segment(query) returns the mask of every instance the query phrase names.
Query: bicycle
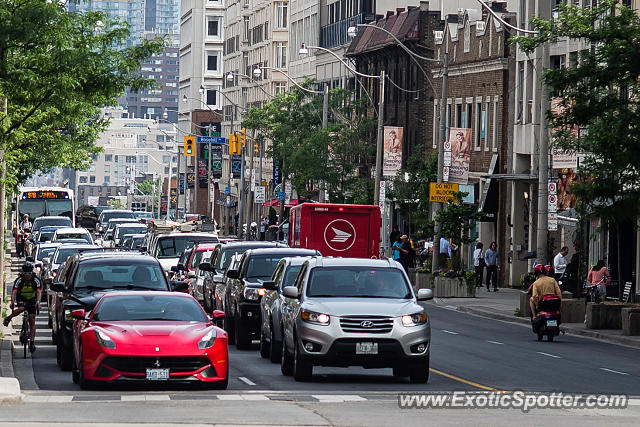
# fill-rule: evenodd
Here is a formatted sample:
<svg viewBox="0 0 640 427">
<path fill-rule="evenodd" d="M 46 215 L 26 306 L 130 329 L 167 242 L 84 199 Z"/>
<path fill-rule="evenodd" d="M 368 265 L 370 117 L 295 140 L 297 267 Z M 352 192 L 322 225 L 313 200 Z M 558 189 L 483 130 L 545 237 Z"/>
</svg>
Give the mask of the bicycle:
<svg viewBox="0 0 640 427">
<path fill-rule="evenodd" d="M 25 309 L 22 314 L 23 319 L 22 322 L 22 327 L 20 332 L 19 339 L 23 347 L 23 358 L 25 358 L 26 360 L 29 345 L 30 331 L 29 315 L 27 310 Z"/>
</svg>

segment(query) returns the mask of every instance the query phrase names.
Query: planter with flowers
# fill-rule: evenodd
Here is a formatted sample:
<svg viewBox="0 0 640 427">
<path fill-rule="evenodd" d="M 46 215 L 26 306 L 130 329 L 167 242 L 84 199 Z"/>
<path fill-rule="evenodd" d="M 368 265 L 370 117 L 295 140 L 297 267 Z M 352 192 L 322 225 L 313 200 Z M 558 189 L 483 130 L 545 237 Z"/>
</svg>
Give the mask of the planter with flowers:
<svg viewBox="0 0 640 427">
<path fill-rule="evenodd" d="M 475 289 L 474 274 L 472 271 L 439 270 L 434 272 L 434 277 L 433 281 L 434 285 L 434 297 L 475 297 L 476 287 Z"/>
</svg>

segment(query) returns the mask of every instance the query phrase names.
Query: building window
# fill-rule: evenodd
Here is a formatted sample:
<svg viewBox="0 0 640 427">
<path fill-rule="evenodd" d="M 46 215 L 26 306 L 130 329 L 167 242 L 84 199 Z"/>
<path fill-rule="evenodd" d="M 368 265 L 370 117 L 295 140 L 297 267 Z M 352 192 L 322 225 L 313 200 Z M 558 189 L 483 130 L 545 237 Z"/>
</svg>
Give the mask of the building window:
<svg viewBox="0 0 640 427">
<path fill-rule="evenodd" d="M 95 178 L 97 177 L 93 176 L 90 176 L 89 178 L 89 182 L 91 183 L 95 183 Z"/>
<path fill-rule="evenodd" d="M 112 160 L 113 155 L 111 154 L 105 154 L 105 162 L 111 162 Z"/>
<path fill-rule="evenodd" d="M 171 156 L 167 155 L 163 156 L 162 159 L 163 163 L 169 163 L 171 159 Z"/>
<path fill-rule="evenodd" d="M 493 151 L 497 151 L 498 147 L 498 118 L 499 98 L 497 97 L 494 98 L 493 113 L 493 124 L 492 147 Z"/>
<path fill-rule="evenodd" d="M 448 103 L 447 107 L 446 108 L 446 118 L 445 123 L 446 129 L 445 138 L 448 138 L 450 126 L 451 126 L 452 116 L 452 105 Z"/>
<path fill-rule="evenodd" d="M 206 101 L 207 105 L 217 105 L 217 90 L 213 90 L 209 89 L 207 91 L 207 97 Z"/>
<path fill-rule="evenodd" d="M 476 105 L 476 111 L 475 122 L 476 120 L 475 129 L 475 145 L 476 149 L 481 149 L 481 143 L 484 138 L 484 134 L 485 130 L 484 125 L 484 120 L 486 112 L 482 111 L 482 105 L 479 101 Z"/>
<path fill-rule="evenodd" d="M 517 113 L 516 122 L 522 123 L 523 118 L 524 104 L 524 91 L 525 85 L 524 87 L 525 82 L 524 73 L 525 72 L 524 67 L 524 61 L 520 61 L 518 64 L 518 83 L 517 88 L 518 94 L 517 109 Z"/>
<path fill-rule="evenodd" d="M 110 176 L 104 176 L 104 183 L 105 185 L 109 185 L 110 183 Z"/>
<path fill-rule="evenodd" d="M 87 177 L 85 176 L 81 176 L 79 177 L 79 181 L 82 185 L 83 184 L 87 183 Z"/>
<path fill-rule="evenodd" d="M 456 104 L 456 126 L 454 127 L 462 128 L 465 121 L 465 118 L 464 113 L 462 108 L 462 104 Z"/>
<path fill-rule="evenodd" d="M 490 124 L 491 126 L 492 109 L 492 105 L 488 100 L 485 105 L 485 111 L 484 124 L 485 136 L 483 137 L 484 141 L 485 150 L 488 150 L 494 133 L 491 133 L 491 129 Z"/>
<path fill-rule="evenodd" d="M 433 143 L 432 145 L 434 149 L 437 148 L 439 140 L 439 123 L 438 119 L 439 109 L 439 102 L 436 98 L 436 100 L 434 100 L 433 127 Z"/>
<path fill-rule="evenodd" d="M 246 16 L 244 18 L 244 40 L 245 42 L 249 41 L 250 35 L 250 23 L 249 18 L 250 17 Z"/>
<path fill-rule="evenodd" d="M 219 35 L 219 18 L 215 17 L 208 17 L 207 20 L 207 36 L 212 37 L 218 37 Z"/>
<path fill-rule="evenodd" d="M 282 29 L 287 28 L 288 22 L 287 24 L 288 15 L 287 17 L 288 11 L 288 3 L 284 2 L 276 2 L 275 6 L 276 8 L 276 29 Z"/>
<path fill-rule="evenodd" d="M 467 102 L 466 107 L 465 120 L 463 126 L 465 128 L 471 128 L 472 124 L 472 104 Z"/>
<path fill-rule="evenodd" d="M 278 42 L 276 46 L 276 67 L 279 68 L 286 68 L 287 64 L 287 57 L 286 59 L 287 51 L 287 43 L 285 42 Z"/>
<path fill-rule="evenodd" d="M 275 82 L 275 95 L 284 94 L 286 90 L 286 84 L 283 82 Z"/>
<path fill-rule="evenodd" d="M 110 174 L 111 170 L 110 168 L 110 164 L 105 164 L 104 167 L 104 173 L 106 174 Z"/>
<path fill-rule="evenodd" d="M 217 71 L 218 69 L 218 54 L 214 52 L 208 52 L 207 55 L 207 70 L 210 71 Z"/>
</svg>

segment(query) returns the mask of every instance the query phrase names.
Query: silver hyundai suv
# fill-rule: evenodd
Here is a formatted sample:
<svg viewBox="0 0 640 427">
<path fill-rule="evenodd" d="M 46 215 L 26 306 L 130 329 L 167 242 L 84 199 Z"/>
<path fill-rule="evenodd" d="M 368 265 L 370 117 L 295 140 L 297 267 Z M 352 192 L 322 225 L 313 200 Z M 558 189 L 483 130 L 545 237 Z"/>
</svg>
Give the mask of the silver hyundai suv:
<svg viewBox="0 0 640 427">
<path fill-rule="evenodd" d="M 282 303 L 283 341 L 281 368 L 283 375 L 293 375 L 297 381 L 307 381 L 312 379 L 313 366 L 362 366 L 366 368 L 392 368 L 396 377 L 409 377 L 412 383 L 426 383 L 429 377 L 430 323 L 424 308 L 417 302 L 434 298 L 431 289 L 420 289 L 416 298 L 407 276 L 399 263 L 392 260 L 314 257 L 305 261 L 293 286 L 284 287 L 282 293 L 285 298 Z"/>
</svg>

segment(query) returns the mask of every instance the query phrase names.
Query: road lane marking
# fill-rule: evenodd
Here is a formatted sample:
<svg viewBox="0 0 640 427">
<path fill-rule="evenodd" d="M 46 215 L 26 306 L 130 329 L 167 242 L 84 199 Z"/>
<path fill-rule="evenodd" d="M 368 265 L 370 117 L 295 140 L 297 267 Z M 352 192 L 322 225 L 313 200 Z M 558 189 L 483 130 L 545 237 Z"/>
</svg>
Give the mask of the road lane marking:
<svg viewBox="0 0 640 427">
<path fill-rule="evenodd" d="M 53 395 L 40 396 L 36 395 L 30 395 L 25 397 L 23 401 L 29 403 L 65 403 L 72 402 L 73 396 L 69 396 L 63 395 L 59 396 Z"/>
<path fill-rule="evenodd" d="M 536 353 L 546 356 L 554 358 L 561 358 L 560 356 L 554 355 L 548 353 L 542 352 L 536 352 Z"/>
<path fill-rule="evenodd" d="M 627 373 L 610 369 L 602 367 L 600 369 L 605 371 L 621 375 L 630 375 Z"/>
<path fill-rule="evenodd" d="M 458 335 L 458 333 L 456 332 L 451 331 L 447 330 L 442 330 L 442 332 L 443 332 L 454 335 Z"/>
<path fill-rule="evenodd" d="M 240 381 L 241 381 L 246 384 L 250 386 L 254 386 L 257 384 L 255 383 L 249 379 L 245 377 L 238 377 Z"/>
<path fill-rule="evenodd" d="M 498 345 L 504 345 L 502 344 L 504 343 L 495 341 L 487 340 L 488 343 L 490 343 Z"/>
<path fill-rule="evenodd" d="M 453 380 L 484 390 L 497 392 L 500 393 L 507 393 L 507 391 L 480 384 L 448 373 L 432 368 L 430 368 L 430 371 Z"/>
<path fill-rule="evenodd" d="M 263 401 L 270 400 L 266 395 L 260 394 L 245 394 L 241 395 L 243 400 L 252 401 Z"/>
<path fill-rule="evenodd" d="M 243 400 L 242 396 L 239 394 L 217 394 L 218 400 Z"/>
<path fill-rule="evenodd" d="M 366 401 L 367 399 L 357 395 L 312 395 L 312 397 L 317 399 L 321 403 L 336 403 L 349 402 Z"/>
<path fill-rule="evenodd" d="M 162 401 L 170 400 L 170 395 L 121 395 L 121 401 Z"/>
</svg>

